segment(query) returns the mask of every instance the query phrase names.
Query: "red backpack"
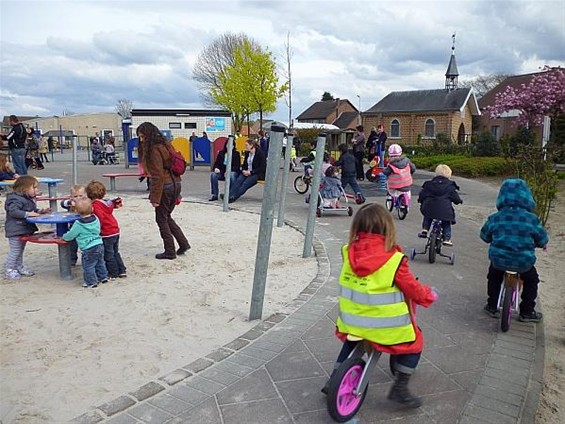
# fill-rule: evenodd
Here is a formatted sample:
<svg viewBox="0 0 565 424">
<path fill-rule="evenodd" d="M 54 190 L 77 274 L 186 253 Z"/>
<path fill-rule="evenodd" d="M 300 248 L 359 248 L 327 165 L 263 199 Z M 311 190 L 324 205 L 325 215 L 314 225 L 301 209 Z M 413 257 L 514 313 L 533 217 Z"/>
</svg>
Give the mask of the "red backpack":
<svg viewBox="0 0 565 424">
<path fill-rule="evenodd" d="M 182 154 L 175 150 L 173 146 L 169 144 L 167 147 L 170 155 L 170 164 L 169 168 L 173 175 L 177 176 L 181 176 L 186 172 L 187 164 Z"/>
</svg>

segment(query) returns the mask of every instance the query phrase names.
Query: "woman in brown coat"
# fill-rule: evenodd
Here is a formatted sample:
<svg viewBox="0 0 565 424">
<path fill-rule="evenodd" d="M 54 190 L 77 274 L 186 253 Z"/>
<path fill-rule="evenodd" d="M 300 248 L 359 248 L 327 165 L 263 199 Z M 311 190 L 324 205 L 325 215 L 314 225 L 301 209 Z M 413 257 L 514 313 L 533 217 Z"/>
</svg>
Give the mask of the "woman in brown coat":
<svg viewBox="0 0 565 424">
<path fill-rule="evenodd" d="M 140 156 L 145 172 L 150 175 L 150 190 L 149 199 L 151 204 L 155 209 L 155 217 L 164 246 L 164 252 L 154 255 L 158 259 L 175 259 L 177 255 L 181 255 L 190 249 L 190 245 L 182 230 L 171 216 L 181 192 L 181 178 L 174 175 L 170 169 L 169 142 L 156 126 L 149 122 L 143 122 L 136 130 L 140 145 Z M 175 252 L 175 239 L 180 247 Z"/>
</svg>

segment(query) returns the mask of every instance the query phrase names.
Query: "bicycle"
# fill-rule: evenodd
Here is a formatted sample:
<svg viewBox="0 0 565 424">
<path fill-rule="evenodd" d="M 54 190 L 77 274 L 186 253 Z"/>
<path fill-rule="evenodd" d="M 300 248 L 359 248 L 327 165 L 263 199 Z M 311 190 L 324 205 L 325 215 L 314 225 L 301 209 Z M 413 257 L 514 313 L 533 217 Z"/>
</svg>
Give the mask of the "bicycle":
<svg viewBox="0 0 565 424">
<path fill-rule="evenodd" d="M 348 340 L 359 342 L 349 356 L 338 368 L 331 378 L 329 383 L 327 397 L 327 406 L 330 416 L 337 422 L 346 422 L 356 415 L 362 405 L 367 393 L 369 381 L 369 376 L 383 353 L 374 348 L 370 342 L 354 336 L 348 335 Z M 394 376 L 394 357 L 391 356 L 389 364 L 391 372 Z M 362 358 L 367 354 L 367 360 Z"/>
<path fill-rule="evenodd" d="M 507 332 L 510 327 L 512 311 L 519 313 L 519 304 L 518 299 L 522 289 L 522 281 L 518 273 L 509 271 L 505 271 L 503 282 L 498 300 L 497 308 L 501 310 L 501 332 Z"/>
<path fill-rule="evenodd" d="M 409 196 L 407 193 L 396 191 L 398 190 L 392 190 L 392 194 L 389 190 L 387 192 L 385 204 L 387 209 L 392 212 L 395 207 L 397 212 L 399 220 L 404 220 L 406 217 L 409 210 Z"/>
<path fill-rule="evenodd" d="M 444 239 L 443 229 L 441 220 L 433 219 L 428 233 L 427 240 L 424 251 L 418 253 L 414 247 L 411 251 L 410 259 L 414 261 L 415 256 L 419 254 L 428 254 L 429 263 L 434 263 L 437 255 L 438 256 L 449 258 L 451 265 L 454 265 L 456 257 L 454 252 L 448 255 L 442 253 L 442 246 Z"/>
<path fill-rule="evenodd" d="M 304 167 L 304 173 L 295 178 L 293 185 L 296 192 L 300 194 L 304 194 L 308 191 L 310 186 L 312 182 L 312 177 L 309 173 L 308 169 L 312 169 L 308 167 Z"/>
</svg>

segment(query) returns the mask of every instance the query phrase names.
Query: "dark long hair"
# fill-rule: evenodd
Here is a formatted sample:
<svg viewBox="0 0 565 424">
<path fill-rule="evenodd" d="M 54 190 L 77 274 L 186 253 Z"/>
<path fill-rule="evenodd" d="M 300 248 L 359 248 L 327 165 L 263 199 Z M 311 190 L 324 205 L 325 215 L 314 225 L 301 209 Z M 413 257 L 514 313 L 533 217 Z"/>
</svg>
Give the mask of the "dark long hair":
<svg viewBox="0 0 565 424">
<path fill-rule="evenodd" d="M 136 131 L 137 137 L 142 133 L 145 138 L 144 144 L 140 143 L 138 146 L 139 156 L 141 159 L 144 169 L 147 169 L 146 164 L 148 160 L 151 156 L 153 151 L 154 146 L 160 144 L 167 144 L 168 140 L 155 125 L 150 122 L 144 122 L 137 127 Z"/>
</svg>

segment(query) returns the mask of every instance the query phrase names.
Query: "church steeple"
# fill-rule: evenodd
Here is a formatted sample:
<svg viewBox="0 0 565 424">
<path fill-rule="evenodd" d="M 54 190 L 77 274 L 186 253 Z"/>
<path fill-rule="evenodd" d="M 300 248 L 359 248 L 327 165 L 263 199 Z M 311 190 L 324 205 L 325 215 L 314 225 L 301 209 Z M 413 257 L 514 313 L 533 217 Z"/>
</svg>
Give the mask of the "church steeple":
<svg viewBox="0 0 565 424">
<path fill-rule="evenodd" d="M 450 91 L 454 90 L 458 88 L 458 75 L 459 77 L 455 56 L 455 33 L 453 33 L 452 38 L 452 52 L 448 67 L 445 75 L 446 79 L 445 82 L 445 86 L 446 90 Z"/>
</svg>

